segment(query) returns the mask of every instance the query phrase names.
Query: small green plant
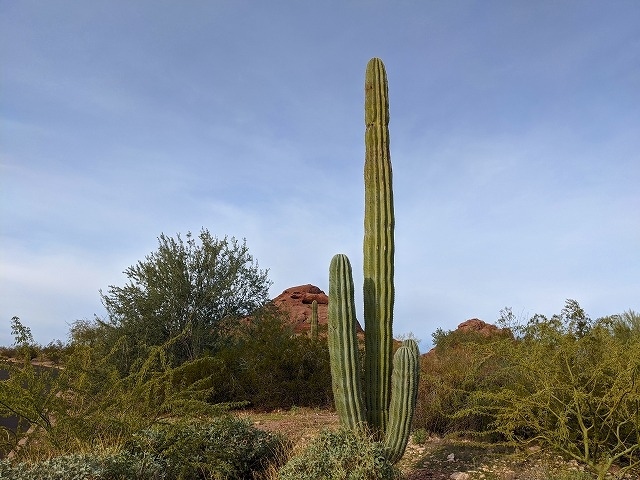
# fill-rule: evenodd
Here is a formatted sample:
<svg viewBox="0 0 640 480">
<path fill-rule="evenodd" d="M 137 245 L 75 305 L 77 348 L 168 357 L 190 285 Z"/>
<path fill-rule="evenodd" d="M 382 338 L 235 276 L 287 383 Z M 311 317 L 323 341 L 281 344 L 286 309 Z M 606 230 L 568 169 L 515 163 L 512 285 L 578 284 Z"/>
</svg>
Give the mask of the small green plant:
<svg viewBox="0 0 640 480">
<path fill-rule="evenodd" d="M 388 460 L 385 455 L 385 446 L 363 430 L 343 428 L 336 431 L 323 430 L 318 437 L 299 454 L 293 457 L 280 471 L 279 480 L 388 480 L 401 478 L 399 473 Z"/>
<path fill-rule="evenodd" d="M 422 428 L 419 428 L 413 432 L 412 437 L 413 442 L 417 444 L 425 444 L 429 437 L 429 436 L 426 430 Z"/>
<path fill-rule="evenodd" d="M 73 454 L 61 456 L 34 463 L 21 463 L 13 464 L 6 460 L 0 461 L 0 478 L 15 480 L 56 480 L 79 479 L 104 480 L 154 480 L 165 478 L 162 466 L 152 458 L 134 455 L 124 452 L 108 454 Z"/>
<path fill-rule="evenodd" d="M 310 336 L 312 340 L 317 341 L 318 339 L 318 304 L 316 300 L 313 300 L 311 306 L 312 304 L 312 310 L 310 322 Z"/>
<path fill-rule="evenodd" d="M 248 421 L 229 416 L 222 416 L 208 421 L 192 421 L 166 425 L 159 425 L 138 434 L 127 444 L 127 450 L 132 454 L 149 456 L 162 465 L 165 477 L 170 479 L 193 480 L 204 478 L 227 480 L 254 478 L 284 457 L 284 452 L 288 445 L 282 436 L 256 429 Z"/>
</svg>

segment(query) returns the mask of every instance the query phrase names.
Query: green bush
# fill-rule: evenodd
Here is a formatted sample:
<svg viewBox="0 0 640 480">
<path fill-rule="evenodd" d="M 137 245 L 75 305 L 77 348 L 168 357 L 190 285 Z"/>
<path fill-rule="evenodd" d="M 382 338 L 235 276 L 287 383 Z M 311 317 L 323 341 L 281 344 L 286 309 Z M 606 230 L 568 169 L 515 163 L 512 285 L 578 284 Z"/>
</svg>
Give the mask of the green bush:
<svg viewBox="0 0 640 480">
<path fill-rule="evenodd" d="M 561 312 L 548 318 L 538 313 L 522 324 L 517 323 L 509 309 L 503 310 L 500 323 L 510 328 L 509 335 L 485 338 L 474 333 L 437 331 L 434 337 L 437 346 L 432 353 L 423 358 L 421 383 L 414 427 L 440 433 L 473 433 L 489 439 L 499 439 L 522 443 L 535 442 L 582 463 L 601 479 L 610 469 L 617 469 L 619 475 L 640 469 L 640 316 L 632 311 L 591 321 L 576 300 L 567 300 Z"/>
<path fill-rule="evenodd" d="M 279 480 L 387 480 L 400 478 L 399 472 L 385 458 L 383 444 L 372 440 L 369 436 L 359 431 L 341 428 L 337 431 L 324 431 L 304 450 L 289 461 L 280 472 Z"/>
<path fill-rule="evenodd" d="M 305 336 L 296 336 L 289 325 L 276 310 L 264 309 L 247 324 L 237 329 L 228 339 L 228 345 L 213 357 L 218 361 L 218 367 L 213 377 L 213 389 L 212 402 L 225 402 L 248 401 L 254 409 L 262 410 L 287 409 L 294 406 L 307 407 L 327 407 L 332 405 L 333 400 L 329 358 L 326 338 L 315 341 Z"/>
<path fill-rule="evenodd" d="M 134 454 L 152 458 L 161 465 L 166 479 L 193 480 L 201 479 L 228 480 L 254 478 L 257 474 L 264 473 L 270 465 L 275 464 L 284 457 L 284 452 L 287 447 L 285 440 L 280 436 L 257 429 L 247 421 L 228 416 L 222 416 L 207 422 L 198 421 L 182 422 L 172 425 L 156 426 L 138 434 L 127 444 L 126 449 Z"/>
<path fill-rule="evenodd" d="M 215 353 L 225 342 L 224 333 L 226 321 L 248 316 L 267 302 L 269 288 L 268 271 L 259 269 L 258 263 L 249 252 L 246 242 L 227 237 L 217 238 L 204 228 L 196 235 L 188 232 L 183 239 L 179 234 L 173 238 L 162 234 L 158 237 L 158 249 L 124 271 L 128 282 L 123 286 L 109 285 L 106 293 L 100 292 L 103 304 L 109 316 L 104 320 L 96 319 L 95 323 L 82 325 L 74 331 L 84 340 L 95 340 L 109 351 L 118 343 L 122 344 L 121 354 L 114 359 L 121 374 L 130 373 L 136 368 L 136 362 L 147 357 L 147 348 L 151 346 L 167 345 L 167 361 L 173 366 L 196 359 L 207 353 Z M 178 341 L 168 342 L 182 332 L 189 332 Z"/>
<path fill-rule="evenodd" d="M 521 443 L 536 442 L 584 464 L 602 480 L 610 469 L 617 469 L 619 476 L 640 467 L 640 340 L 637 314 L 632 312 L 591 321 L 575 300 L 568 300 L 562 312 L 549 318 L 538 314 L 522 325 L 512 325 L 515 339 L 481 343 L 465 344 L 464 348 L 450 346 L 444 357 L 449 360 L 466 351 L 466 371 L 459 365 L 453 369 L 460 377 L 441 378 L 441 382 L 453 386 L 451 390 L 465 400 L 456 402 L 453 396 L 439 398 L 439 405 L 455 404 L 457 411 L 446 416 L 455 422 L 475 417 L 485 419 L 483 431 L 490 432 L 510 441 Z"/>
<path fill-rule="evenodd" d="M 179 422 L 171 425 L 159 425 L 133 436 L 118 453 L 103 454 L 99 453 L 73 454 L 59 456 L 43 461 L 13 463 L 7 460 L 0 461 L 0 478 L 15 480 L 186 480 L 236 480 L 258 478 L 266 472 L 270 466 L 277 466 L 288 446 L 282 437 L 256 429 L 246 421 L 229 416 L 224 416 L 206 421 Z"/>
<path fill-rule="evenodd" d="M 64 344 L 59 340 L 51 342 L 45 346 L 41 347 L 41 354 L 44 360 L 47 360 L 57 364 L 61 363 L 64 359 L 70 352 L 71 346 Z"/>
<path fill-rule="evenodd" d="M 167 478 L 163 473 L 162 466 L 152 459 L 123 452 L 122 453 L 101 455 L 97 454 L 75 454 L 56 457 L 48 460 L 31 464 L 23 463 L 13 464 L 6 460 L 0 461 L 0 478 L 14 480 L 79 480 L 83 479 L 100 480 L 158 480 Z"/>
<path fill-rule="evenodd" d="M 422 428 L 421 428 L 412 432 L 412 439 L 415 444 L 425 444 L 429 438 L 429 436 L 426 430 Z"/>
</svg>

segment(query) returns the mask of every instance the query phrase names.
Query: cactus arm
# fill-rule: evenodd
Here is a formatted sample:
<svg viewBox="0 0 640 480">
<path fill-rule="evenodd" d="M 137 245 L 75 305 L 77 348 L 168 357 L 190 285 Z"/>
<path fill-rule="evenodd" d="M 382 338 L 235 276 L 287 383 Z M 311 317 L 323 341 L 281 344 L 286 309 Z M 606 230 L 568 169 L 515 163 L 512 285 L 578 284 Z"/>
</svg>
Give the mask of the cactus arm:
<svg viewBox="0 0 640 480">
<path fill-rule="evenodd" d="M 351 428 L 361 427 L 365 420 L 360 375 L 360 367 L 358 345 L 356 331 L 356 321 L 352 272 L 350 262 L 346 255 L 339 254 L 334 256 L 330 264 L 329 281 L 328 330 L 328 343 L 331 360 L 331 367 L 332 385 L 335 405 L 342 425 Z"/>
<path fill-rule="evenodd" d="M 393 361 L 393 370 L 391 392 L 391 400 L 389 412 L 389 422 L 385 437 L 386 458 L 392 463 L 396 463 L 404 454 L 408 441 L 417 398 L 419 377 L 419 352 L 416 342 L 408 339 L 395 353 Z"/>
<path fill-rule="evenodd" d="M 364 250 L 364 303 L 365 343 L 365 393 L 368 424 L 382 434 L 386 428 L 391 374 L 392 346 L 392 329 L 394 294 L 393 274 L 394 238 L 394 219 L 388 123 L 389 119 L 387 78 L 384 66 L 380 59 L 372 58 L 367 65 L 365 84 L 365 165 L 364 169 L 365 191 Z"/>
</svg>

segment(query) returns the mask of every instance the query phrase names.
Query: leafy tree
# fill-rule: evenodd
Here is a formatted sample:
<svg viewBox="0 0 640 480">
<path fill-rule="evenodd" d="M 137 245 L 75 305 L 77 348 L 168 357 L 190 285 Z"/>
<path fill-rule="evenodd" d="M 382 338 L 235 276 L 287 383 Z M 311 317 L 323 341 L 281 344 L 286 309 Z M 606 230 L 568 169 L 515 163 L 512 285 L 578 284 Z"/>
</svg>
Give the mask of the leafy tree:
<svg viewBox="0 0 640 480">
<path fill-rule="evenodd" d="M 260 270 L 257 263 L 249 253 L 245 241 L 240 242 L 233 238 L 217 239 L 204 228 L 196 239 L 189 231 L 184 241 L 179 234 L 174 238 L 160 235 L 158 249 L 124 271 L 129 283 L 122 287 L 110 285 L 106 294 L 101 291 L 102 302 L 108 313 L 108 321 L 98 320 L 96 327 L 111 346 L 124 337 L 121 354 L 126 367 L 130 367 L 136 359 L 143 355 L 147 347 L 161 344 L 179 335 L 182 340 L 173 344 L 170 354 L 172 362 L 178 364 L 216 350 L 226 324 L 230 321 L 247 315 L 266 302 L 270 284 L 266 270 Z M 90 332 L 80 327 L 84 339 L 91 338 Z"/>
<path fill-rule="evenodd" d="M 14 337 L 14 341 L 13 346 L 16 348 L 15 353 L 22 357 L 27 361 L 28 361 L 37 356 L 38 345 L 35 342 L 30 328 L 22 323 L 19 317 L 15 316 L 11 318 L 11 333 Z"/>
<path fill-rule="evenodd" d="M 19 347 L 32 345 L 34 341 L 31 331 L 29 327 L 22 324 L 18 316 L 14 316 L 11 320 L 11 332 L 14 337 L 14 345 Z"/>
<path fill-rule="evenodd" d="M 592 321 L 576 300 L 570 299 L 566 299 L 564 307 L 561 312 L 561 317 L 567 325 L 569 332 L 578 338 L 584 337 L 589 332 L 593 325 Z"/>
</svg>

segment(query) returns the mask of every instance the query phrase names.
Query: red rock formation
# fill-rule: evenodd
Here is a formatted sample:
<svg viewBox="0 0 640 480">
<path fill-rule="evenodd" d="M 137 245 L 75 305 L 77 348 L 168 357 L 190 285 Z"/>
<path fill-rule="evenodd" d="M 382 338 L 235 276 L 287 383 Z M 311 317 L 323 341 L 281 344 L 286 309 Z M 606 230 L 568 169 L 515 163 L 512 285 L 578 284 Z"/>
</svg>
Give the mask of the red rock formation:
<svg viewBox="0 0 640 480">
<path fill-rule="evenodd" d="M 311 304 L 315 299 L 318 303 L 318 321 L 319 325 L 327 325 L 327 319 L 328 297 L 322 290 L 315 286 L 310 284 L 306 284 L 289 288 L 285 290 L 278 296 L 271 301 L 283 314 L 287 315 L 289 321 L 293 326 L 295 333 L 306 333 L 310 328 L 311 308 Z"/>
<path fill-rule="evenodd" d="M 488 337 L 502 334 L 504 331 L 493 324 L 489 324 L 477 318 L 467 320 L 457 326 L 457 331 L 464 332 L 475 332 L 485 337 Z"/>
<path fill-rule="evenodd" d="M 293 326 L 295 333 L 305 333 L 310 330 L 311 306 L 314 299 L 318 304 L 318 323 L 322 331 L 322 326 L 326 326 L 328 321 L 328 297 L 322 290 L 312 284 L 307 284 L 288 288 L 271 301 L 283 314 L 287 315 L 289 321 Z M 363 332 L 359 324 L 357 328 L 359 332 Z"/>
</svg>

